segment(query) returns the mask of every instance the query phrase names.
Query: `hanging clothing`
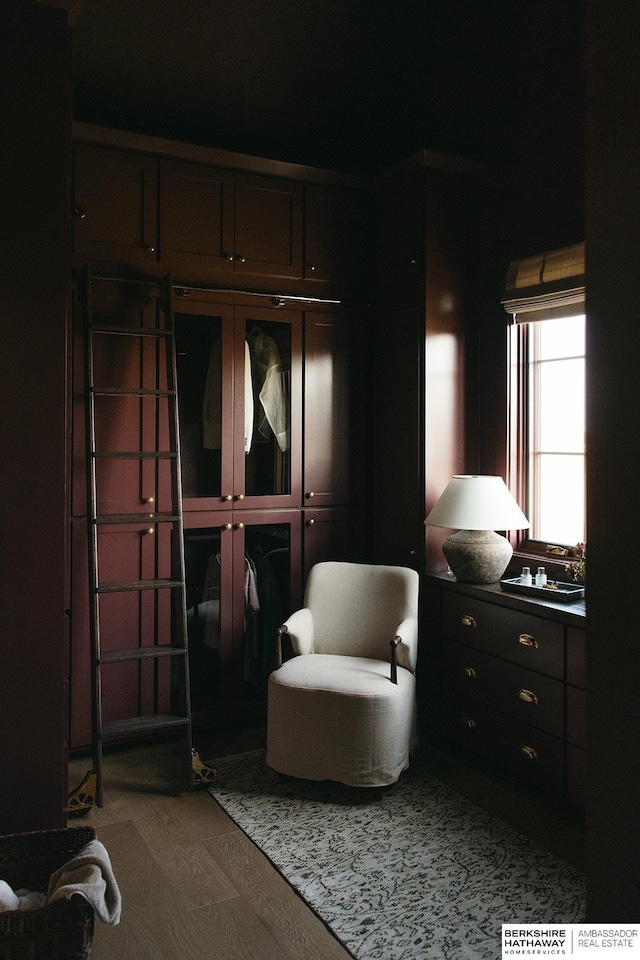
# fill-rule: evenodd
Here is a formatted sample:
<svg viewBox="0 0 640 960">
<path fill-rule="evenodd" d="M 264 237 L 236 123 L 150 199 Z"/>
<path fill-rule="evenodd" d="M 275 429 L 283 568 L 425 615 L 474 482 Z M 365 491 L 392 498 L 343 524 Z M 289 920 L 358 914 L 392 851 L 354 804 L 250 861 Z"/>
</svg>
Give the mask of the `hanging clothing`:
<svg viewBox="0 0 640 960">
<path fill-rule="evenodd" d="M 257 415 L 257 429 L 264 438 L 269 438 L 273 432 L 281 452 L 289 449 L 289 421 L 288 398 L 284 387 L 282 366 L 278 348 L 274 340 L 256 328 L 252 335 L 253 369 L 262 409 Z"/>
<path fill-rule="evenodd" d="M 204 621 L 203 644 L 210 649 L 219 650 L 221 633 L 220 611 L 221 567 L 220 554 L 212 554 L 209 559 L 203 586 L 202 601 L 199 605 L 198 614 Z"/>
<path fill-rule="evenodd" d="M 221 337 L 212 344 L 204 392 L 202 421 L 203 425 L 203 447 L 207 449 L 221 449 L 222 443 L 222 354 Z M 247 455 L 251 450 L 254 416 L 254 405 L 252 363 L 250 345 L 245 340 L 244 347 L 244 450 Z"/>
<path fill-rule="evenodd" d="M 245 454 L 250 453 L 253 433 L 254 413 L 254 401 L 251 352 L 249 344 L 245 339 L 244 348 L 245 363 L 244 366 L 244 448 Z"/>
<path fill-rule="evenodd" d="M 199 605 L 198 612 L 204 621 L 203 644 L 213 650 L 219 650 L 221 637 L 221 553 L 215 553 L 209 558 L 203 586 L 202 601 Z M 245 556 L 244 594 L 245 602 L 245 624 L 250 617 L 259 610 L 260 605 L 256 579 L 256 569 L 252 560 Z"/>
</svg>

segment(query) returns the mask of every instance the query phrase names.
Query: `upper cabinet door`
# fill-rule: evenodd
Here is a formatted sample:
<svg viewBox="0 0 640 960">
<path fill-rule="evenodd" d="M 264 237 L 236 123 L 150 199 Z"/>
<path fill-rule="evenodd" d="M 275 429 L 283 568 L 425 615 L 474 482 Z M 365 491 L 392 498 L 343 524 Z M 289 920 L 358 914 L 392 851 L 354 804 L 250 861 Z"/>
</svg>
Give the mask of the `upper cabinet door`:
<svg viewBox="0 0 640 960">
<path fill-rule="evenodd" d="M 299 182 L 252 174 L 235 174 L 235 220 L 234 269 L 238 272 L 283 277 L 300 278 L 302 273 L 303 186 Z"/>
<path fill-rule="evenodd" d="M 305 259 L 304 275 L 306 279 L 311 279 L 346 282 L 355 282 L 364 278 L 368 262 L 365 205 L 360 195 L 347 189 L 317 185 L 306 185 L 305 190 Z"/>
<path fill-rule="evenodd" d="M 161 260 L 170 265 L 172 271 L 184 272 L 185 276 L 198 275 L 203 268 L 233 270 L 234 230 L 234 175 L 230 171 L 182 162 L 162 161 L 161 166 Z"/>
<path fill-rule="evenodd" d="M 149 156 L 106 148 L 79 144 L 75 148 L 74 191 L 74 252 L 95 263 L 108 260 L 151 267 L 157 260 L 157 161 Z"/>
<path fill-rule="evenodd" d="M 162 161 L 160 199 L 162 244 L 160 257 L 168 269 L 190 278 L 204 277 L 209 273 L 241 273 L 293 278 L 302 276 L 303 187 L 300 183 L 267 176 L 236 173 L 228 170 L 175 161 Z"/>
</svg>

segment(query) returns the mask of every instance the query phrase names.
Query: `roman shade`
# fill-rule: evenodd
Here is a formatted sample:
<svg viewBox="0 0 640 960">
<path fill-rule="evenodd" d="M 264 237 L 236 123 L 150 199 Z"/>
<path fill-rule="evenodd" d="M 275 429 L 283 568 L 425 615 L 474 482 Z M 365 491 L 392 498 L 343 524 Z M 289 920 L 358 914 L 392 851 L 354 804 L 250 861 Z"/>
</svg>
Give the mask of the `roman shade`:
<svg viewBox="0 0 640 960">
<path fill-rule="evenodd" d="M 585 285 L 585 246 L 582 242 L 511 262 L 509 267 L 502 304 L 515 323 L 529 323 L 534 321 L 573 316 L 584 313 Z"/>
</svg>

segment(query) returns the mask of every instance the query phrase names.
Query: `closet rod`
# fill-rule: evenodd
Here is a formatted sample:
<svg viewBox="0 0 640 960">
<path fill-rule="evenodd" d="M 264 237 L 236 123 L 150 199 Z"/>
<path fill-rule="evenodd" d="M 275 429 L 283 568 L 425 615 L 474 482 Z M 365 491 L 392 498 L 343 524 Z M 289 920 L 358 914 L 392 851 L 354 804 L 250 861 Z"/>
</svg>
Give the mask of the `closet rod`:
<svg viewBox="0 0 640 960">
<path fill-rule="evenodd" d="M 275 302 L 292 301 L 310 303 L 321 303 L 339 305 L 343 302 L 337 299 L 321 298 L 299 295 L 270 293 L 246 289 L 230 288 L 215 286 L 204 286 L 173 282 L 174 291 L 210 292 L 252 296 L 270 299 Z M 90 279 L 101 281 L 111 281 L 123 283 L 130 283 L 140 285 L 158 285 L 158 280 L 150 278 L 143 278 L 92 275 Z"/>
<path fill-rule="evenodd" d="M 199 292 L 212 292 L 254 296 L 283 302 L 287 300 L 299 302 L 314 303 L 323 303 L 337 305 L 342 304 L 341 300 L 325 298 L 319 298 L 300 295 L 284 294 L 260 292 L 246 289 L 241 289 L 211 286 L 200 286 L 187 284 L 173 283 L 173 290 L 179 290 Z"/>
</svg>

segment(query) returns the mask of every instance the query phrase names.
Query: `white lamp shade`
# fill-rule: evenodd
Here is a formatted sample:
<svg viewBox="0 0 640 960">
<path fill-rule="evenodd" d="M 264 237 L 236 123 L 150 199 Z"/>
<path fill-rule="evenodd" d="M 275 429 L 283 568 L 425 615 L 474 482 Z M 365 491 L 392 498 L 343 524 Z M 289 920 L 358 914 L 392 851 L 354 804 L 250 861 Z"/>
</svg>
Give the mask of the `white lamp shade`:
<svg viewBox="0 0 640 960">
<path fill-rule="evenodd" d="M 512 530 L 529 528 L 529 523 L 501 477 L 496 476 L 457 475 L 452 478 L 425 520 L 426 525 L 462 530 Z"/>
</svg>

